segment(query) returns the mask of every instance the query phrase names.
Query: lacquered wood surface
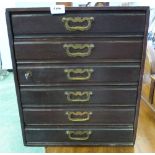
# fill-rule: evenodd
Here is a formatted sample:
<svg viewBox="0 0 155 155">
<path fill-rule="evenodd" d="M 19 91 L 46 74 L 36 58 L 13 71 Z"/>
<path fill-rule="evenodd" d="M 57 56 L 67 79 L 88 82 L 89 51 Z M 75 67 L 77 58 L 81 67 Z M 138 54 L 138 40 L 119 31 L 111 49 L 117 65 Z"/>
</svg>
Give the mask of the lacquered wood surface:
<svg viewBox="0 0 155 155">
<path fill-rule="evenodd" d="M 91 85 L 96 86 L 104 85 L 119 86 L 133 86 L 137 87 L 137 101 L 136 106 L 132 108 L 134 112 L 134 119 L 133 114 L 131 115 L 133 124 L 132 133 L 121 137 L 122 131 L 120 134 L 120 138 L 128 136 L 128 145 L 132 145 L 135 140 L 137 124 L 137 120 L 139 111 L 139 105 L 141 88 L 141 84 L 143 73 L 143 67 L 145 56 L 146 39 L 147 33 L 149 12 L 149 8 L 143 7 L 137 8 L 122 8 L 119 10 L 118 8 L 104 9 L 99 8 L 91 9 L 68 9 L 68 15 L 81 15 L 82 17 L 86 15 L 94 15 L 97 22 L 93 24 L 92 28 L 85 33 L 75 32 L 74 35 L 75 36 L 83 41 L 85 37 L 92 36 L 95 38 L 101 37 L 102 38 L 125 37 L 128 41 L 134 38 L 139 40 L 143 39 L 143 46 L 141 50 L 141 54 L 137 57 L 132 57 L 134 54 L 130 57 L 125 58 L 120 61 L 115 59 L 109 59 L 107 63 L 104 59 L 102 63 L 98 60 L 95 62 L 88 63 L 88 60 L 84 63 L 80 61 L 66 63 L 64 59 L 61 63 L 57 61 L 45 61 L 41 60 L 37 61 L 33 60 L 35 58 L 24 60 L 16 61 L 14 46 L 15 40 L 26 39 L 47 39 L 55 36 L 62 37 L 62 42 L 64 37 L 71 37 L 73 33 L 65 30 L 67 29 L 62 28 L 62 22 L 57 25 L 58 20 L 60 22 L 62 18 L 61 16 L 49 16 L 49 9 L 20 9 L 8 9 L 6 13 L 7 17 L 10 42 L 10 46 L 12 50 L 12 54 L 14 66 L 14 69 L 17 91 L 19 107 L 20 111 L 21 119 L 24 141 L 28 145 L 32 142 L 27 139 L 28 134 L 25 130 L 30 128 L 34 128 L 33 131 L 35 132 L 37 124 L 42 124 L 42 118 L 48 117 L 48 114 L 46 117 L 36 118 L 34 122 L 30 123 L 28 122 L 32 120 L 30 117 L 27 122 L 24 114 L 26 109 L 21 101 L 21 88 L 37 88 L 42 87 L 46 88 L 60 86 L 58 87 L 73 86 L 79 84 L 86 88 Z M 112 146 L 117 145 L 125 145 L 125 142 L 121 140 L 122 144 L 119 140 L 119 132 L 116 137 L 112 135 L 111 131 L 104 140 L 106 143 L 102 143 L 99 145 L 108 145 Z M 50 145 L 55 145 L 58 143 L 52 143 L 52 136 L 48 136 L 43 134 L 43 138 L 39 133 L 38 135 L 44 139 L 46 143 L 41 143 L 42 138 L 39 141 L 40 144 L 49 146 Z M 71 145 L 74 143 L 68 141 L 66 145 Z M 82 146 L 86 144 L 82 142 L 77 144 Z M 32 133 L 32 137 L 30 135 L 30 139 L 37 135 Z M 109 19 L 107 20 L 100 20 L 101 17 Z M 111 116 L 108 111 L 105 116 Z M 114 124 L 111 124 L 112 128 L 116 128 Z M 98 120 L 103 119 L 96 115 Z M 37 138 L 35 145 L 39 144 Z M 125 107 L 130 111 L 131 107 Z M 107 140 L 113 137 L 117 139 Z M 62 138 L 58 133 L 56 136 Z M 100 14 L 102 10 L 105 14 Z M 91 145 L 97 145 L 95 142 Z M 81 13 L 85 11 L 85 15 Z M 33 111 L 34 115 L 37 111 Z M 128 112 L 124 114 L 128 116 Z M 43 124 L 42 128 L 46 128 Z M 51 109 L 46 107 L 49 111 Z M 115 116 L 114 120 L 118 118 Z M 116 58 L 115 56 L 110 58 Z M 40 98 L 39 94 L 37 98 Z M 44 110 L 43 106 L 41 110 Z M 118 113 L 122 113 L 122 109 L 121 111 Z M 49 129 L 53 131 L 53 128 Z M 115 143 L 115 140 L 119 142 Z M 66 144 L 62 143 L 62 146 Z M 31 117 L 34 119 L 34 116 Z"/>
<path fill-rule="evenodd" d="M 134 121 L 135 108 L 133 107 L 107 107 L 100 108 L 95 107 L 97 108 L 47 108 L 49 109 L 43 108 L 27 108 L 23 109 L 24 116 L 26 125 L 37 125 L 35 124 L 44 125 L 46 124 L 51 125 L 65 125 L 61 128 L 64 128 L 66 124 L 67 125 L 112 125 L 110 124 L 117 125 L 131 125 Z M 78 121 L 75 120 L 80 120 Z"/>
<path fill-rule="evenodd" d="M 87 34 L 92 34 L 96 33 L 100 34 L 109 33 L 117 34 L 115 33 L 138 34 L 143 35 L 145 27 L 145 12 L 143 11 L 135 11 L 131 12 L 127 10 L 124 11 L 122 16 L 122 11 L 120 14 L 120 11 L 113 10 L 111 15 L 111 11 L 106 10 L 102 12 L 98 12 L 98 10 L 95 11 L 95 12 L 87 10 L 78 12 L 70 12 L 67 8 L 65 9 L 67 16 L 67 17 L 63 15 L 52 16 L 50 12 L 51 11 L 45 11 L 40 14 L 40 12 L 31 12 L 24 13 L 20 12 L 20 14 L 15 12 L 12 16 L 12 20 L 13 30 L 14 35 L 26 35 L 35 34 L 33 35 L 40 34 L 52 34 L 56 35 L 61 34 L 70 34 L 72 33 L 68 31 L 64 25 L 65 25 L 65 21 L 63 21 L 63 17 L 67 18 L 68 17 L 73 18 L 71 19 L 78 17 L 85 17 L 89 19 L 93 18 L 93 20 L 89 20 L 91 24 L 90 25 L 91 29 L 87 31 L 79 32 L 73 32 L 74 36 L 76 34 L 80 35 Z M 72 28 L 73 24 L 67 24 Z M 81 22 L 79 26 L 83 25 L 84 22 Z M 87 23 L 86 21 L 87 26 L 89 22 Z M 36 25 L 37 22 L 37 27 Z"/>
<path fill-rule="evenodd" d="M 24 64 L 18 66 L 18 77 L 21 85 L 25 85 L 46 84 L 69 84 L 73 83 L 77 84 L 88 83 L 94 84 L 99 83 L 111 83 L 109 84 L 116 83 L 127 83 L 138 82 L 139 78 L 140 65 L 136 63 L 125 63 L 127 64 L 121 63 L 107 63 L 100 65 L 92 64 L 94 65 L 85 64 L 81 64 L 75 65 L 71 64 L 65 65 L 56 65 L 54 66 L 50 64 L 45 64 L 47 65 L 41 64 L 34 64 L 30 65 Z M 25 74 L 29 73 L 27 72 L 31 72 L 32 76 L 25 78 Z M 79 80 L 78 77 L 81 77 L 82 80 Z M 80 72 L 78 74 L 78 70 L 79 68 Z"/>
<path fill-rule="evenodd" d="M 133 126 L 128 127 L 126 126 L 96 126 L 92 125 L 94 126 L 63 126 L 63 128 L 62 128 L 55 126 L 51 128 L 46 127 L 30 126 L 26 128 L 25 127 L 26 138 L 28 142 L 27 143 L 28 145 L 37 146 L 46 146 L 50 145 L 59 146 L 59 145 L 64 146 L 62 145 L 71 146 L 88 146 L 92 145 L 96 146 L 103 145 L 117 145 L 126 146 L 133 145 Z"/>
<path fill-rule="evenodd" d="M 17 61 L 17 62 L 26 61 L 31 61 L 35 60 L 46 61 L 48 60 L 54 62 L 58 61 L 61 62 L 69 62 L 73 61 L 74 62 L 78 62 L 80 61 L 81 63 L 87 61 L 91 62 L 95 62 L 99 60 L 102 61 L 110 59 L 116 59 L 116 61 L 122 61 L 121 58 L 125 61 L 140 61 L 141 57 L 142 43 L 142 39 L 134 38 L 128 39 L 130 38 L 97 38 L 89 37 L 84 39 L 80 38 L 72 37 L 72 41 L 68 38 L 57 37 L 57 38 L 53 37 L 55 38 L 46 39 L 26 39 L 16 39 L 15 42 L 15 54 Z M 90 50 L 91 51 L 89 56 L 82 57 L 76 57 L 68 56 L 67 50 L 64 47 L 64 45 L 72 45 L 74 48 L 76 44 L 80 44 L 82 46 L 85 44 L 89 46 L 89 45 L 93 45 L 95 47 Z M 82 49 L 77 49 L 69 48 L 69 51 L 75 55 L 78 52 L 82 53 L 84 50 L 84 53 L 88 53 L 88 48 Z"/>
<path fill-rule="evenodd" d="M 51 107 L 55 106 L 60 107 L 62 106 L 69 107 L 73 106 L 78 107 L 89 107 L 106 106 L 104 105 L 111 106 L 121 106 L 119 105 L 131 106 L 136 105 L 137 91 L 137 87 L 135 86 L 88 86 L 84 89 L 83 86 L 77 85 L 76 86 L 64 87 L 38 87 L 36 88 L 32 87 L 26 88 L 28 87 L 22 87 L 21 90 L 21 98 L 23 106 L 24 107 Z M 77 92 L 85 93 L 90 92 L 92 93 L 89 98 L 89 100 L 87 95 L 77 95 L 76 96 Z M 84 99 L 85 101 L 86 102 L 81 102 L 77 101 L 80 99 Z M 69 96 L 70 100 L 67 100 Z M 68 94 L 65 93 L 68 92 Z M 40 96 L 40 98 L 37 97 Z"/>
<path fill-rule="evenodd" d="M 137 134 L 136 142 L 134 147 L 117 147 L 119 146 L 113 147 L 73 147 L 46 147 L 46 152 L 49 153 L 89 153 L 99 153 L 103 152 L 108 153 L 134 153 L 132 152 L 138 153 L 147 152 L 152 153 L 150 152 L 155 152 L 155 113 L 151 111 L 147 105 L 142 101 L 141 102 L 140 107 L 140 111 L 138 127 Z"/>
</svg>

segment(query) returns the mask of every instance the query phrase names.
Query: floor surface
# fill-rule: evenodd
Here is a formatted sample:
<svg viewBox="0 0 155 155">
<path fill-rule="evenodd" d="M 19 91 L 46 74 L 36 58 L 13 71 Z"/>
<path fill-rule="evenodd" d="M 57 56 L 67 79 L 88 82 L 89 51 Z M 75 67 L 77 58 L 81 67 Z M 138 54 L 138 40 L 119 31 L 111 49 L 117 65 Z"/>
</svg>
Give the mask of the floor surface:
<svg viewBox="0 0 155 155">
<path fill-rule="evenodd" d="M 44 147 L 25 147 L 23 144 L 22 138 L 21 131 L 19 116 L 16 97 L 14 81 L 12 72 L 11 74 L 10 72 L 9 75 L 5 77 L 6 78 L 0 80 L 0 147 L 0 153 L 4 152 L 9 153 L 18 153 L 16 152 L 23 153 L 30 153 L 28 152 L 35 153 L 43 153 L 44 151 Z"/>
<path fill-rule="evenodd" d="M 28 152 L 35 153 L 43 153 L 44 151 L 44 147 L 26 147 L 23 145 L 21 131 L 20 123 L 17 104 L 14 81 L 12 72 L 7 77 L 2 80 L 0 80 L 0 125 L 1 123 L 0 130 L 0 146 L 4 146 L 0 148 L 0 153 L 3 152 L 12 153 L 10 152 L 30 153 Z M 141 103 L 139 119 L 138 128 L 136 143 L 134 147 L 48 147 L 46 148 L 46 152 L 56 153 L 61 152 L 88 152 L 92 152 L 90 153 L 97 152 L 140 152 L 155 152 L 155 113 L 148 108 L 148 107 L 142 100 Z"/>
<path fill-rule="evenodd" d="M 51 153 L 155 153 L 155 112 L 153 112 L 143 100 L 141 100 L 140 107 L 139 119 L 138 124 L 137 135 L 136 142 L 134 147 L 125 147 L 113 146 L 107 147 L 109 146 L 91 147 L 51 147 L 46 147 L 46 152 Z"/>
</svg>

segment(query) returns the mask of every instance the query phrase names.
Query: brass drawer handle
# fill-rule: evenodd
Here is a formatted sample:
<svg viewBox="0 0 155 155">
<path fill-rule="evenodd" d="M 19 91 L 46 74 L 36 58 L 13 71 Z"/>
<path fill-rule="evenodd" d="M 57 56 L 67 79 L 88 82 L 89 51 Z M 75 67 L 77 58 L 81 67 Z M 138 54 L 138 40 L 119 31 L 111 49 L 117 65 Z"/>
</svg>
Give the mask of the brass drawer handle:
<svg viewBox="0 0 155 155">
<path fill-rule="evenodd" d="M 78 80 L 76 81 L 81 80 L 89 80 L 91 77 L 91 75 L 94 70 L 92 69 L 81 69 L 77 68 L 79 69 L 65 69 L 64 72 L 68 74 L 67 75 L 68 80 Z"/>
<path fill-rule="evenodd" d="M 66 114 L 68 117 L 69 121 L 76 122 L 81 122 L 90 120 L 90 115 L 92 115 L 92 112 L 66 112 Z"/>
<path fill-rule="evenodd" d="M 65 94 L 67 97 L 67 101 L 72 102 L 86 102 L 90 101 L 90 96 L 92 95 L 92 91 L 83 91 L 85 92 L 77 91 L 74 92 L 70 91 L 71 92 L 66 91 Z"/>
<path fill-rule="evenodd" d="M 25 76 L 26 80 L 30 79 L 32 76 L 32 72 L 31 71 L 27 71 L 25 74 Z"/>
<path fill-rule="evenodd" d="M 86 131 L 66 131 L 66 135 L 67 134 L 69 139 L 72 140 L 84 141 L 89 139 L 89 138 L 92 133 L 92 131 L 88 131 L 90 130 Z"/>
<path fill-rule="evenodd" d="M 66 30 L 71 31 L 86 31 L 90 29 L 92 25 L 93 20 L 94 22 L 94 17 L 64 17 L 62 18 L 62 22 L 63 22 L 66 29 Z M 75 26 L 71 26 L 71 23 L 73 23 L 73 25 L 75 25 L 75 23 L 79 25 L 80 26 Z M 82 25 L 81 26 L 80 24 L 84 24 Z M 88 24 L 85 24 L 86 23 Z"/>
<path fill-rule="evenodd" d="M 64 44 L 63 47 L 66 51 L 67 56 L 72 57 L 83 57 L 90 56 L 93 48 L 94 48 L 94 44 Z M 71 48 L 72 49 L 76 50 L 76 52 L 71 52 Z M 81 51 L 85 49 L 88 49 L 86 50 L 88 51 L 84 52 Z"/>
</svg>

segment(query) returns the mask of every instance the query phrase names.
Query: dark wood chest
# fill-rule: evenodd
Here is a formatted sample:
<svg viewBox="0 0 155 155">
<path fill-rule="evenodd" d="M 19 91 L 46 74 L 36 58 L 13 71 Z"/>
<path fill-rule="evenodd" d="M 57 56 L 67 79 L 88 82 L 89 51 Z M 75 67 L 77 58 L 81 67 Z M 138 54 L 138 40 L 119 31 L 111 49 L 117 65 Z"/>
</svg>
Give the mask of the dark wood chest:
<svg viewBox="0 0 155 155">
<path fill-rule="evenodd" d="M 6 9 L 6 15 L 13 65 L 17 96 L 23 135 L 24 144 L 32 146 L 59 145 L 134 145 L 138 119 L 139 105 L 144 64 L 149 14 L 149 7 L 107 7 L 105 8 L 66 8 L 66 14 L 52 15 L 49 8 Z"/>
</svg>

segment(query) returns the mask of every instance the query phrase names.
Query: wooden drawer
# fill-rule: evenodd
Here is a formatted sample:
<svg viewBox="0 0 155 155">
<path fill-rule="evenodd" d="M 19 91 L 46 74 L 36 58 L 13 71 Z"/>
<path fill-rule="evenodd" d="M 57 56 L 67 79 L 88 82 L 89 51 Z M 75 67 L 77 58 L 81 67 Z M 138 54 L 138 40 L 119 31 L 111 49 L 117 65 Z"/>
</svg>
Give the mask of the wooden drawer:
<svg viewBox="0 0 155 155">
<path fill-rule="evenodd" d="M 26 85 L 26 84 L 30 85 L 35 84 L 53 84 L 57 83 L 61 84 L 70 83 L 87 83 L 85 82 L 94 83 L 101 83 L 105 82 L 110 83 L 123 83 L 138 82 L 139 78 L 140 65 L 139 64 L 117 63 L 107 63 L 98 65 L 95 64 L 91 65 L 87 64 L 83 64 L 73 65 L 74 64 L 66 65 L 61 65 L 57 66 L 49 64 L 40 64 L 42 65 L 36 64 L 31 64 L 33 65 L 27 64 L 19 65 L 18 68 L 18 77 L 21 85 Z"/>
<path fill-rule="evenodd" d="M 74 38 L 66 39 L 68 38 L 64 38 L 63 42 L 61 38 L 53 38 L 55 39 L 29 40 L 20 40 L 16 41 L 14 46 L 15 48 L 15 53 L 17 61 L 21 61 L 40 60 L 59 61 L 59 62 L 64 61 L 72 61 L 73 63 L 76 61 L 85 62 L 86 60 L 90 61 L 94 61 L 98 60 L 102 61 L 105 59 L 113 59 L 116 61 L 122 59 L 122 61 L 124 60 L 128 61 L 135 60 L 141 60 L 142 44 L 142 40 L 138 39 L 116 38 L 105 38 L 101 39 L 89 38 L 77 38 L 79 39 Z"/>
<path fill-rule="evenodd" d="M 132 107 L 123 108 L 125 107 L 106 107 L 100 108 L 102 107 L 98 108 L 67 108 L 63 109 L 59 108 L 52 108 L 48 109 L 42 108 L 25 108 L 23 109 L 24 117 L 25 124 L 30 125 L 44 124 L 61 125 L 82 125 L 80 124 L 87 125 L 85 124 L 93 125 L 98 124 L 96 125 L 111 124 L 132 124 L 134 120 L 135 113 L 135 109 L 134 107 L 130 108 Z"/>
<path fill-rule="evenodd" d="M 87 87 L 81 86 L 72 86 L 68 87 L 27 87 L 22 87 L 21 90 L 21 98 L 22 106 L 25 107 L 42 107 L 63 106 L 101 106 L 110 105 L 110 106 L 114 105 L 116 106 L 121 105 L 125 106 L 129 105 L 131 106 L 135 106 L 137 101 L 137 86 L 85 86 Z"/>
<path fill-rule="evenodd" d="M 55 128 L 48 128 L 44 127 L 40 128 L 32 127 L 26 128 L 25 130 L 27 145 L 76 145 L 133 145 L 133 127 L 123 127 L 113 126 L 109 127 L 105 126 L 101 126 L 93 127 L 94 126 L 84 127 L 78 126 L 76 127 L 64 127 L 63 129 L 59 127 Z"/>
<path fill-rule="evenodd" d="M 24 144 L 31 146 L 68 145 L 80 146 L 89 145 L 107 145 L 111 146 L 116 145 L 134 145 L 136 134 L 142 78 L 147 36 L 147 32 L 149 20 L 149 7 L 70 7 L 65 9 L 65 14 L 52 15 L 49 8 L 11 8 L 6 10 L 6 18 L 13 65 L 14 75 L 21 123 L 23 135 Z"/>
<path fill-rule="evenodd" d="M 100 10 L 93 12 L 95 11 L 84 10 L 84 9 L 80 11 L 72 11 L 72 8 L 66 8 L 66 14 L 64 15 L 54 15 L 50 14 L 50 9 L 47 9 L 47 11 L 28 11 L 19 12 L 21 13 L 16 12 L 12 14 L 12 26 L 14 35 L 28 35 L 43 34 L 41 35 L 52 34 L 57 35 L 62 34 L 66 35 L 67 34 L 81 35 L 88 34 L 99 34 L 103 33 L 108 34 L 133 34 L 137 35 L 138 34 L 143 35 L 144 33 L 145 19 L 145 12 L 142 10 L 136 10 L 138 11 L 130 10 L 126 10 L 122 11 L 118 10 Z"/>
</svg>

